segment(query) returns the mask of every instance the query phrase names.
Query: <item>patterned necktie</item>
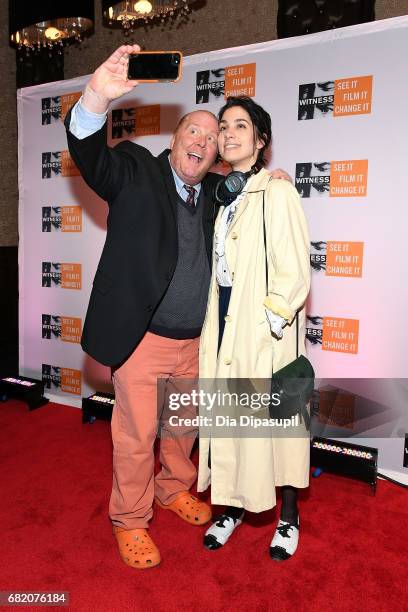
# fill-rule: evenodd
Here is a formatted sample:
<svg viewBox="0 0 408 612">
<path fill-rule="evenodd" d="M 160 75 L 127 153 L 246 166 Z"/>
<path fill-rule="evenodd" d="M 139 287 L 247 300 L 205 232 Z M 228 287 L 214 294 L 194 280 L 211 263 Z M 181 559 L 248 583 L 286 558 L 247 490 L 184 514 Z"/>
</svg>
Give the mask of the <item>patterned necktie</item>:
<svg viewBox="0 0 408 612">
<path fill-rule="evenodd" d="M 195 199 L 196 191 L 194 187 L 189 185 L 184 184 L 184 187 L 188 194 L 187 198 L 185 201 L 188 206 L 193 209 L 195 208 Z"/>
</svg>

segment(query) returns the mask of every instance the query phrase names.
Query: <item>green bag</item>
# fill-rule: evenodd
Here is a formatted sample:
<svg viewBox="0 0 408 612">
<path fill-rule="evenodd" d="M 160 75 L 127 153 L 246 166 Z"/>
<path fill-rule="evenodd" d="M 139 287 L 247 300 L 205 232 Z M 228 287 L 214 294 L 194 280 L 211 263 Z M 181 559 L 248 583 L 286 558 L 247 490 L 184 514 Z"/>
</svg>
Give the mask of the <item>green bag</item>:
<svg viewBox="0 0 408 612">
<path fill-rule="evenodd" d="M 299 414 L 304 420 L 307 429 L 309 429 L 310 423 L 310 417 L 306 407 L 313 395 L 315 374 L 311 363 L 304 355 L 300 355 L 293 361 L 276 372 L 272 374 L 271 383 L 271 394 L 279 394 L 280 403 L 276 405 L 270 403 L 269 408 L 269 414 L 271 418 L 279 419 L 290 418 Z"/>
</svg>

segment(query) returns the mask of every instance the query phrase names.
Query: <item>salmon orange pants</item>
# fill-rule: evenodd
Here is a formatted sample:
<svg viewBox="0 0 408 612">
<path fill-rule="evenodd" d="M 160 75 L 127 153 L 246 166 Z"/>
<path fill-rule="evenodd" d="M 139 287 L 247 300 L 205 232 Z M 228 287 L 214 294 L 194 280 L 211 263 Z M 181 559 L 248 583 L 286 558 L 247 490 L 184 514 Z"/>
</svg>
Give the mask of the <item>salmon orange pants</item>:
<svg viewBox="0 0 408 612">
<path fill-rule="evenodd" d="M 170 504 L 180 492 L 189 490 L 196 478 L 196 469 L 189 457 L 197 434 L 197 427 L 188 427 L 181 431 L 168 427 L 169 410 L 165 407 L 166 417 L 161 411 L 170 393 L 175 393 L 183 381 L 198 378 L 198 360 L 199 338 L 183 340 L 171 339 L 147 332 L 131 356 L 120 366 L 114 370 L 112 375 L 115 392 L 115 403 L 111 423 L 113 446 L 113 482 L 109 510 L 109 514 L 113 524 L 124 529 L 147 528 L 153 513 L 152 507 L 155 496 L 163 504 Z M 158 429 L 158 421 L 163 417 L 160 445 L 160 472 L 154 476 L 154 444 Z M 159 387 L 158 393 L 157 379 L 165 379 Z"/>
</svg>

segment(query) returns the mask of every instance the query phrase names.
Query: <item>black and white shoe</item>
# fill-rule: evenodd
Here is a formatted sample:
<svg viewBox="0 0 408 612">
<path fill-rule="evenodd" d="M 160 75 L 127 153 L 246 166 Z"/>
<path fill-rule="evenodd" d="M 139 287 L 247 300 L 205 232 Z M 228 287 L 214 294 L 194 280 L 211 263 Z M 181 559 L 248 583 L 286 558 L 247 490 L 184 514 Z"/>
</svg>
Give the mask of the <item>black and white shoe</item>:
<svg viewBox="0 0 408 612">
<path fill-rule="evenodd" d="M 244 509 L 238 518 L 231 517 L 226 514 L 222 514 L 216 518 L 214 523 L 208 529 L 205 534 L 203 541 L 204 546 L 209 550 L 215 550 L 221 548 L 228 540 L 236 528 L 241 525 L 244 513 Z"/>
<path fill-rule="evenodd" d="M 296 522 L 286 522 L 280 519 L 278 524 L 270 546 L 270 555 L 273 560 L 280 561 L 286 560 L 292 557 L 298 547 L 299 535 L 299 516 Z"/>
</svg>

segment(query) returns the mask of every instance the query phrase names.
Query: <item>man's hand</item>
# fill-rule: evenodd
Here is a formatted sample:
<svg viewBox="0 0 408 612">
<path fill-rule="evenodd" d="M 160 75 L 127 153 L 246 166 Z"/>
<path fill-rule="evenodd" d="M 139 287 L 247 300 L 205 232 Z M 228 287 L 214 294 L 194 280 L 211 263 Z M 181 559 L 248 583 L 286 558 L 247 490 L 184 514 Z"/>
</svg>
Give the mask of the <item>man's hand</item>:
<svg viewBox="0 0 408 612">
<path fill-rule="evenodd" d="M 285 171 L 279 168 L 274 170 L 270 171 L 270 176 L 275 179 L 281 179 L 286 180 L 292 183 L 293 185 L 293 181 L 291 176 Z"/>
<path fill-rule="evenodd" d="M 116 99 L 129 92 L 138 84 L 138 81 L 132 80 L 127 80 L 128 55 L 132 53 L 137 53 L 141 48 L 137 45 L 122 45 L 100 66 L 96 69 L 85 88 L 83 95 L 81 104 L 89 111 L 102 114 L 107 111 L 111 101 Z"/>
</svg>

